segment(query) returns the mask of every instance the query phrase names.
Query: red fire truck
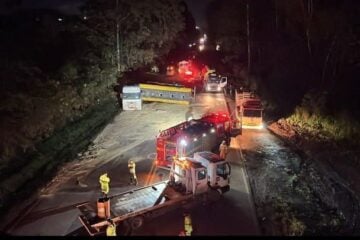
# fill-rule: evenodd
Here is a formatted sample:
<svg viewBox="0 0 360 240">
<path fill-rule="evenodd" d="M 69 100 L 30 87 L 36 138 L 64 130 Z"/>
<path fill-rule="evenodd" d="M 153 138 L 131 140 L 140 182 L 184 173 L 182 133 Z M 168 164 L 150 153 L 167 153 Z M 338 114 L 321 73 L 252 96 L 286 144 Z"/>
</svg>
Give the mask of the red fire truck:
<svg viewBox="0 0 360 240">
<path fill-rule="evenodd" d="M 156 166 L 167 167 L 171 166 L 174 156 L 183 157 L 191 157 L 195 151 L 211 151 L 216 152 L 220 142 L 230 135 L 232 125 L 231 123 L 231 119 L 227 113 L 222 113 L 217 113 L 205 114 L 202 118 L 194 120 L 187 121 L 165 130 L 161 131 L 157 137 L 156 142 L 157 153 Z"/>
</svg>

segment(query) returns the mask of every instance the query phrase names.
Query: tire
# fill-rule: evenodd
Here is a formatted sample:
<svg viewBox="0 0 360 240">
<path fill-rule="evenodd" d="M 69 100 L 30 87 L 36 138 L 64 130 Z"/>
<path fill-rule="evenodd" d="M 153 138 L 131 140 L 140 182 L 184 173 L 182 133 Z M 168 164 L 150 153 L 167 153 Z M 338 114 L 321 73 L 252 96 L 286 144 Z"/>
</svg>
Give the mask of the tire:
<svg viewBox="0 0 360 240">
<path fill-rule="evenodd" d="M 130 220 L 130 225 L 132 230 L 136 230 L 140 228 L 143 225 L 144 219 L 142 216 L 138 216 L 133 218 Z"/>
<path fill-rule="evenodd" d="M 219 200 L 220 200 L 220 199 L 222 195 L 222 191 L 219 189 L 212 189 L 209 193 L 209 201 L 211 202 L 215 202 Z"/>
</svg>

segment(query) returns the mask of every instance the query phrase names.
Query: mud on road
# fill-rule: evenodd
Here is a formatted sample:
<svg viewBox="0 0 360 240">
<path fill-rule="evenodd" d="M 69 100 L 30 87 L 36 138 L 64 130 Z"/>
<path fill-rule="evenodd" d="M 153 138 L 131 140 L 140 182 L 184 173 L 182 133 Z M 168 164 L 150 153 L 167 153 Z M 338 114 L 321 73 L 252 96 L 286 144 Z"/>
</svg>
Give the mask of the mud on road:
<svg viewBox="0 0 360 240">
<path fill-rule="evenodd" d="M 326 162 L 317 159 L 303 151 L 287 140 L 290 135 L 295 133 L 288 129 L 281 129 L 276 126 L 271 126 L 272 133 L 266 130 L 261 131 L 245 130 L 240 138 L 247 171 L 253 193 L 258 219 L 264 235 L 298 236 L 303 235 L 355 235 L 359 233 L 359 202 L 357 196 L 349 187 L 346 181 Z M 271 134 L 276 133 L 283 141 Z"/>
</svg>

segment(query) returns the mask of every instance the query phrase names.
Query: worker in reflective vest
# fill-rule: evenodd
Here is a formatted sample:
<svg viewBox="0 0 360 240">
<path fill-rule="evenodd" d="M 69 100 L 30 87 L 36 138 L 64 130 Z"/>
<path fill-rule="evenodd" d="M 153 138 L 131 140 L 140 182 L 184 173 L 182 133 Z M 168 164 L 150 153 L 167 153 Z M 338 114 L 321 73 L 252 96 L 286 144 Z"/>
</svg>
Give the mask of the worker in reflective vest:
<svg viewBox="0 0 360 240">
<path fill-rule="evenodd" d="M 184 214 L 184 222 L 185 236 L 191 236 L 193 230 L 192 226 L 192 222 L 191 219 L 190 214 Z"/>
<path fill-rule="evenodd" d="M 100 184 L 101 186 L 101 190 L 105 198 L 106 196 L 107 198 L 107 195 L 109 191 L 109 185 L 110 179 L 107 175 L 107 173 L 106 173 L 102 175 L 101 175 L 99 179 Z"/>
<path fill-rule="evenodd" d="M 194 119 L 193 112 L 193 110 L 191 106 L 190 106 L 188 110 L 185 115 L 185 119 L 186 121 L 190 121 L 190 120 Z"/>
<path fill-rule="evenodd" d="M 136 166 L 135 162 L 131 160 L 128 162 L 128 166 L 130 175 L 130 184 L 132 184 L 137 185 L 138 183 L 136 173 L 136 169 L 135 171 Z"/>
<path fill-rule="evenodd" d="M 106 231 L 106 236 L 116 236 L 116 226 L 114 222 L 110 219 L 108 219 L 109 224 L 108 225 Z"/>
<path fill-rule="evenodd" d="M 225 140 L 223 140 L 219 147 L 220 157 L 220 158 L 225 160 L 226 158 L 226 156 L 228 152 L 228 148 L 227 144 Z"/>
</svg>

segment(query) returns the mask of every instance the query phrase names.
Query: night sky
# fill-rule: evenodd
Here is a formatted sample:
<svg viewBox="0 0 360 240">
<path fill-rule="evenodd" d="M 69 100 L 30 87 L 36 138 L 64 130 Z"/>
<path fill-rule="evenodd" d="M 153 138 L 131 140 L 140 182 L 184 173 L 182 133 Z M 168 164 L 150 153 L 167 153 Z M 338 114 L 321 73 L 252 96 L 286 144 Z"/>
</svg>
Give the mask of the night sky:
<svg viewBox="0 0 360 240">
<path fill-rule="evenodd" d="M 79 12 L 78 7 L 85 1 L 83 0 L 21 0 L 21 3 L 22 1 L 21 7 L 26 8 L 45 8 L 56 9 L 66 14 L 75 14 Z"/>
<path fill-rule="evenodd" d="M 187 4 L 195 19 L 197 25 L 201 28 L 206 28 L 207 26 L 206 27 L 205 11 L 208 4 L 215 0 L 185 0 L 185 1 Z"/>
<path fill-rule="evenodd" d="M 78 13 L 78 7 L 86 0 L 22 0 L 22 7 L 29 8 L 46 8 L 57 9 L 64 13 L 70 14 L 74 14 Z M 202 28 L 206 28 L 205 11 L 207 6 L 210 2 L 215 0 L 185 0 L 188 6 L 196 21 L 196 24 Z"/>
</svg>

